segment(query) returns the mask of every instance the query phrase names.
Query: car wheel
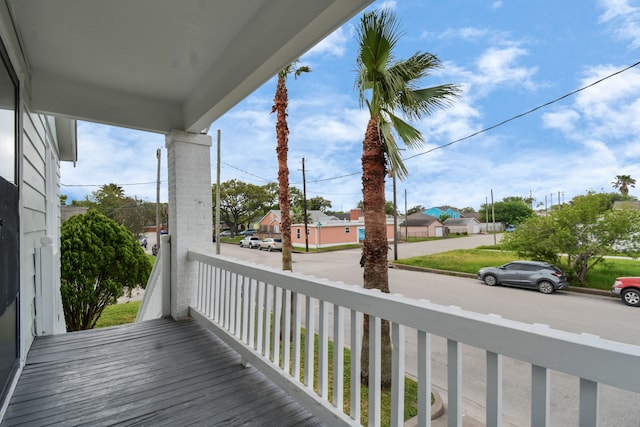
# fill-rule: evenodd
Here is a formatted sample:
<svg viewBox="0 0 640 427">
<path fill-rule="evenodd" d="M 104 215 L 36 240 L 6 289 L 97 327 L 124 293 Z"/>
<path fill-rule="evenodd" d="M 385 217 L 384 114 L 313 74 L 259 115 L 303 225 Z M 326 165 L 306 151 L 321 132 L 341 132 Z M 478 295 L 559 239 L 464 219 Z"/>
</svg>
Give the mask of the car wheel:
<svg viewBox="0 0 640 427">
<path fill-rule="evenodd" d="M 627 289 L 622 291 L 621 296 L 622 301 L 627 305 L 636 307 L 640 307 L 640 290 L 634 289 Z"/>
<path fill-rule="evenodd" d="M 483 280 L 485 284 L 489 286 L 493 286 L 497 284 L 497 280 L 495 276 L 491 274 L 488 274 L 484 276 Z"/>
<path fill-rule="evenodd" d="M 550 294 L 554 292 L 554 287 L 552 283 L 548 281 L 544 280 L 540 282 L 539 282 L 537 286 L 538 291 L 544 294 Z"/>
</svg>

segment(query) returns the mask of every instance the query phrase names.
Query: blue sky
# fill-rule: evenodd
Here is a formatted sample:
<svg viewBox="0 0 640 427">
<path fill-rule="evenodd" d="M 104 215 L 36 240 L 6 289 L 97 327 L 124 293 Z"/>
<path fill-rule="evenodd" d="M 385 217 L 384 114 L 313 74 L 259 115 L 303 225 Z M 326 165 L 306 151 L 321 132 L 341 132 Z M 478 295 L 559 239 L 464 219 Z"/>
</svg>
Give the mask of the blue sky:
<svg viewBox="0 0 640 427">
<path fill-rule="evenodd" d="M 426 207 L 445 205 L 479 208 L 492 193 L 496 201 L 509 196 L 533 196 L 536 205 L 568 200 L 587 191 L 616 191 L 610 186 L 616 175 L 625 174 L 639 180 L 638 189 L 632 188 L 629 194 L 637 196 L 640 189 L 640 66 L 629 69 L 602 82 L 524 116 L 470 138 L 466 137 L 533 109 L 626 68 L 640 60 L 640 0 L 546 0 L 532 1 L 449 0 L 401 0 L 374 2 L 369 8 L 390 8 L 397 14 L 403 34 L 395 55 L 403 59 L 420 50 L 437 55 L 444 66 L 422 82 L 423 87 L 446 83 L 461 85 L 463 95 L 448 108 L 412 124 L 422 132 L 426 140 L 421 150 L 403 150 L 409 176 L 396 184 L 399 210 L 421 204 Z M 302 189 L 301 160 L 304 156 L 308 197 L 321 196 L 333 202 L 332 209 L 348 211 L 361 200 L 361 146 L 368 116 L 360 107 L 354 86 L 357 48 L 354 30 L 360 18 L 359 14 L 302 57 L 300 63 L 310 66 L 313 72 L 288 80 L 289 100 L 289 163 L 291 184 Z M 61 174 L 62 193 L 80 199 L 103 184 L 113 182 L 123 186 L 127 195 L 155 202 L 156 148 L 162 148 L 161 199 L 166 202 L 166 154 L 164 136 L 87 123 L 78 123 L 79 159 L 76 167 L 63 163 Z M 213 124 L 212 176 L 215 180 L 215 153 L 216 133 L 219 128 L 222 134 L 221 181 L 235 179 L 259 185 L 277 181 L 275 116 L 270 114 L 276 83 L 275 77 Z M 387 180 L 387 199 L 392 201 L 392 182 Z"/>
</svg>

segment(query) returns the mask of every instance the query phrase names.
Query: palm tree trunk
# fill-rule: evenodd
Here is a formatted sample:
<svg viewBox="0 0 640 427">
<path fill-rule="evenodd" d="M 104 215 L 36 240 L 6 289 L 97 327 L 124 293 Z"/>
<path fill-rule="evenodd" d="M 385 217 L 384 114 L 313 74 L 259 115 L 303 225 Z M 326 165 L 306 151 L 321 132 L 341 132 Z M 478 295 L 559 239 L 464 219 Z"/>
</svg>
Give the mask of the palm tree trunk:
<svg viewBox="0 0 640 427">
<path fill-rule="evenodd" d="M 364 287 L 368 289 L 378 289 L 385 293 L 389 293 L 387 257 L 388 247 L 386 224 L 385 199 L 384 189 L 385 179 L 385 158 L 383 146 L 378 130 L 377 121 L 372 117 L 369 122 L 363 143 L 362 168 L 363 172 L 363 196 L 365 227 L 365 237 L 363 249 L 364 277 Z M 383 319 L 381 340 L 382 346 L 381 362 L 382 368 L 382 388 L 388 388 L 391 384 L 391 341 L 388 321 Z M 365 315 L 363 329 L 361 363 L 362 363 L 361 378 L 363 384 L 368 384 L 369 370 L 369 318 Z"/>
<path fill-rule="evenodd" d="M 279 189 L 279 201 L 281 213 L 282 259 L 282 269 L 292 271 L 292 259 L 290 203 L 289 186 L 289 173 L 287 161 L 288 151 L 288 136 L 289 132 L 288 128 L 286 111 L 288 104 L 288 96 L 285 77 L 279 76 L 273 108 L 277 113 L 276 129 L 277 139 L 278 177 Z"/>
</svg>

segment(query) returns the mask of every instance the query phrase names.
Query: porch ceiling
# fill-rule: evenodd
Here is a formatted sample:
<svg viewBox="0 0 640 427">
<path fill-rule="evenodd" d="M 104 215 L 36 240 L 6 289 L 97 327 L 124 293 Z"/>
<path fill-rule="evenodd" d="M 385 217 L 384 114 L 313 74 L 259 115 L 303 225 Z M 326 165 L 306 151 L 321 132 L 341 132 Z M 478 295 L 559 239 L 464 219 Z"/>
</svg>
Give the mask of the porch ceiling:
<svg viewBox="0 0 640 427">
<path fill-rule="evenodd" d="M 284 66 L 300 56 L 328 34 L 368 5 L 373 0 L 215 0 L 5 0 L 11 14 L 22 52 L 23 72 L 31 77 L 26 81 L 31 98 L 31 108 L 37 112 L 162 133 L 175 129 L 200 132 L 279 71 Z"/>
</svg>

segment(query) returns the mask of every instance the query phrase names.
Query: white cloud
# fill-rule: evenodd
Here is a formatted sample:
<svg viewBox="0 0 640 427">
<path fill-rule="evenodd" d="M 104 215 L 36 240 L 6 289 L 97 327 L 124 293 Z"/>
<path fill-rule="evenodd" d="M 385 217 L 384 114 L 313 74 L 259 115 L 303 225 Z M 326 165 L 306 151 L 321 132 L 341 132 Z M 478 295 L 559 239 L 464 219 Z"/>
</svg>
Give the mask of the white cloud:
<svg viewBox="0 0 640 427">
<path fill-rule="evenodd" d="M 115 183 L 123 187 L 127 196 L 134 197 L 147 201 L 156 201 L 157 162 L 156 151 L 161 147 L 161 200 L 167 201 L 166 180 L 166 150 L 164 150 L 164 136 L 150 133 L 84 122 L 78 122 L 78 132 L 79 158 L 75 167 L 70 162 L 62 162 L 61 167 L 61 193 L 69 195 L 71 199 L 82 199 L 105 184 Z"/>
<path fill-rule="evenodd" d="M 346 27 L 340 27 L 312 48 L 305 56 L 305 58 L 317 56 L 323 56 L 328 55 L 338 57 L 343 57 L 346 50 L 346 45 L 349 40 Z"/>
<path fill-rule="evenodd" d="M 397 1 L 393 0 L 386 0 L 382 2 L 381 2 L 379 6 L 380 9 L 382 10 L 386 9 L 391 10 L 395 10 L 397 5 Z"/>
<path fill-rule="evenodd" d="M 576 123 L 580 118 L 580 114 L 574 110 L 570 109 L 562 109 L 555 111 L 544 113 L 542 117 L 543 121 L 543 126 L 550 128 L 559 130 L 567 135 L 571 135 L 576 129 Z"/>
<path fill-rule="evenodd" d="M 622 40 L 628 40 L 633 48 L 640 48 L 640 8 L 634 5 L 628 0 L 601 0 L 600 4 L 604 11 L 600 18 L 601 22 L 609 24 L 609 28 Z"/>
<path fill-rule="evenodd" d="M 521 57 L 527 55 L 527 50 L 516 46 L 500 47 L 492 47 L 483 52 L 481 56 L 476 60 L 477 72 L 472 81 L 480 91 L 484 92 L 506 84 L 513 85 L 517 84 L 531 90 L 537 86 L 534 82 L 533 77 L 537 71 L 537 67 L 526 67 L 517 65 L 517 60 Z"/>
</svg>

